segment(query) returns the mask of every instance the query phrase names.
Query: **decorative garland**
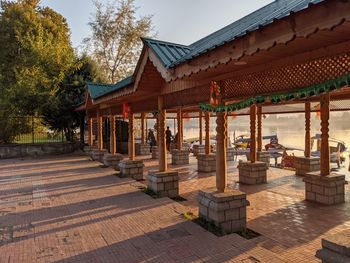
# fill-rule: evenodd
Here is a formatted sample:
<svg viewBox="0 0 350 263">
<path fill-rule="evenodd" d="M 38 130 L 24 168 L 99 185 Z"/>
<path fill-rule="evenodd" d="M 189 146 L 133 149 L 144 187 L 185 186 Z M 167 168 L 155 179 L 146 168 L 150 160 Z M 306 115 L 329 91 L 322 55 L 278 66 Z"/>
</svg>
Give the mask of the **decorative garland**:
<svg viewBox="0 0 350 263">
<path fill-rule="evenodd" d="M 267 96 L 258 96 L 247 99 L 243 101 L 227 105 L 221 104 L 215 107 L 209 104 L 203 103 L 199 104 L 200 109 L 205 112 L 233 112 L 250 107 L 254 104 L 262 104 L 269 100 L 272 104 L 277 104 L 283 101 L 289 101 L 297 99 L 305 99 L 316 96 L 342 88 L 345 86 L 350 85 L 350 74 L 347 74 L 332 80 L 329 80 L 325 82 L 320 84 L 316 84 L 305 88 L 300 89 L 294 92 L 284 93 L 275 94 Z"/>
</svg>

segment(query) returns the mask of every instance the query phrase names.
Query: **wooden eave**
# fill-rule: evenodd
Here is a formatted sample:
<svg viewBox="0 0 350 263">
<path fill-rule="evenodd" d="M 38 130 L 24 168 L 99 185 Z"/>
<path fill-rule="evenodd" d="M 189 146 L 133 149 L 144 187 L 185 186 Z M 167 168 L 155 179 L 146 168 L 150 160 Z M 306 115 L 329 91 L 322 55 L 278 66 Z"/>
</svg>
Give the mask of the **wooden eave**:
<svg viewBox="0 0 350 263">
<path fill-rule="evenodd" d="M 311 6 L 305 10 L 291 15 L 262 28 L 206 53 L 186 63 L 181 64 L 163 76 L 168 83 L 180 79 L 187 79 L 190 77 L 196 79 L 200 79 L 205 75 L 216 69 L 221 65 L 232 65 L 227 72 L 241 69 L 245 67 L 234 67 L 235 62 L 243 61 L 265 51 L 271 51 L 280 47 L 282 50 L 289 42 L 299 39 L 306 39 L 313 35 L 323 31 L 330 31 L 335 27 L 342 24 L 346 21 L 350 21 L 350 1 L 334 0 L 332 1 L 326 1 L 315 6 Z M 276 60 L 276 56 L 280 58 L 287 55 L 289 50 L 283 49 L 281 55 L 281 50 L 277 50 L 276 54 L 268 53 Z M 330 44 L 333 41 L 325 34 L 323 39 Z M 299 47 L 299 54 L 303 49 L 307 50 L 306 46 Z M 219 71 L 226 72 L 221 67 Z M 217 70 L 213 76 L 218 75 Z M 318 45 L 321 47 L 322 43 Z"/>
</svg>

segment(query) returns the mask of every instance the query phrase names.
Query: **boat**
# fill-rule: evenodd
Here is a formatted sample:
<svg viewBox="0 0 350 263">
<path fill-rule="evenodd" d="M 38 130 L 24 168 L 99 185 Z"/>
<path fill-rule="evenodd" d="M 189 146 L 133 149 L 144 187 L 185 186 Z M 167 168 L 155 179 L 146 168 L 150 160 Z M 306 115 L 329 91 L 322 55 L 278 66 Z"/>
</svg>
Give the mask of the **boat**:
<svg viewBox="0 0 350 263">
<path fill-rule="evenodd" d="M 336 163 L 339 169 L 343 162 L 345 162 L 346 158 L 346 152 L 347 148 L 345 142 L 335 138 L 329 138 L 330 158 L 330 162 L 332 163 Z M 311 138 L 311 149 L 316 149 L 311 152 L 311 156 L 316 157 L 320 157 L 321 145 L 321 134 L 316 134 L 315 136 Z"/>
</svg>

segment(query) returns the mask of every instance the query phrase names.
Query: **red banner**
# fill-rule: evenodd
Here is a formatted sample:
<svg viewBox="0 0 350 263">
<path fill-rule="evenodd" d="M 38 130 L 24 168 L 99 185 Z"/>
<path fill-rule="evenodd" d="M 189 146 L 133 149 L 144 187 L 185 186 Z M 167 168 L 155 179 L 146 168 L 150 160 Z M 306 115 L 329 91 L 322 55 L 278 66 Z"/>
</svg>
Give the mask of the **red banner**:
<svg viewBox="0 0 350 263">
<path fill-rule="evenodd" d="M 215 108 L 216 107 L 219 105 L 221 99 L 220 97 L 221 95 L 220 88 L 216 82 L 212 81 L 211 83 L 210 90 L 210 105 Z"/>
<path fill-rule="evenodd" d="M 123 118 L 126 119 L 128 118 L 130 111 L 131 113 L 131 108 L 129 104 L 125 103 L 123 103 Z"/>
</svg>

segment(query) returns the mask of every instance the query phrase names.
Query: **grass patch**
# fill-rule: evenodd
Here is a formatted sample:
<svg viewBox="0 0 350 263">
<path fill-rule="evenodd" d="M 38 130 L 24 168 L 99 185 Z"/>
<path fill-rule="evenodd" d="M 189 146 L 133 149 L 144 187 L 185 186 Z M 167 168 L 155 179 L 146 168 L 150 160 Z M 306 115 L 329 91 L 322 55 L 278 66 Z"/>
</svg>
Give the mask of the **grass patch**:
<svg viewBox="0 0 350 263">
<path fill-rule="evenodd" d="M 172 200 L 178 202 L 183 202 L 188 200 L 180 196 L 178 196 L 176 197 L 171 198 Z"/>
<path fill-rule="evenodd" d="M 197 224 L 209 232 L 219 237 L 221 237 L 227 235 L 222 229 L 214 224 L 214 222 L 205 220 L 200 218 L 192 213 L 191 211 L 190 211 L 183 214 L 184 218 L 193 222 Z M 246 228 L 245 230 L 237 232 L 235 233 L 246 239 L 252 239 L 260 236 L 260 234 L 250 229 Z"/>
<path fill-rule="evenodd" d="M 260 236 L 260 234 L 250 229 L 247 228 L 244 230 L 236 233 L 239 235 L 244 238 L 250 240 L 248 239 L 252 239 Z"/>
<path fill-rule="evenodd" d="M 213 222 L 207 221 L 198 217 L 192 220 L 192 221 L 200 226 L 206 230 L 219 237 L 221 237 L 225 235 L 224 231 L 220 228 L 216 226 Z"/>
<path fill-rule="evenodd" d="M 155 199 L 160 197 L 159 196 L 156 192 L 155 192 L 149 188 L 147 187 L 139 187 L 142 192 L 150 196 Z"/>
</svg>

